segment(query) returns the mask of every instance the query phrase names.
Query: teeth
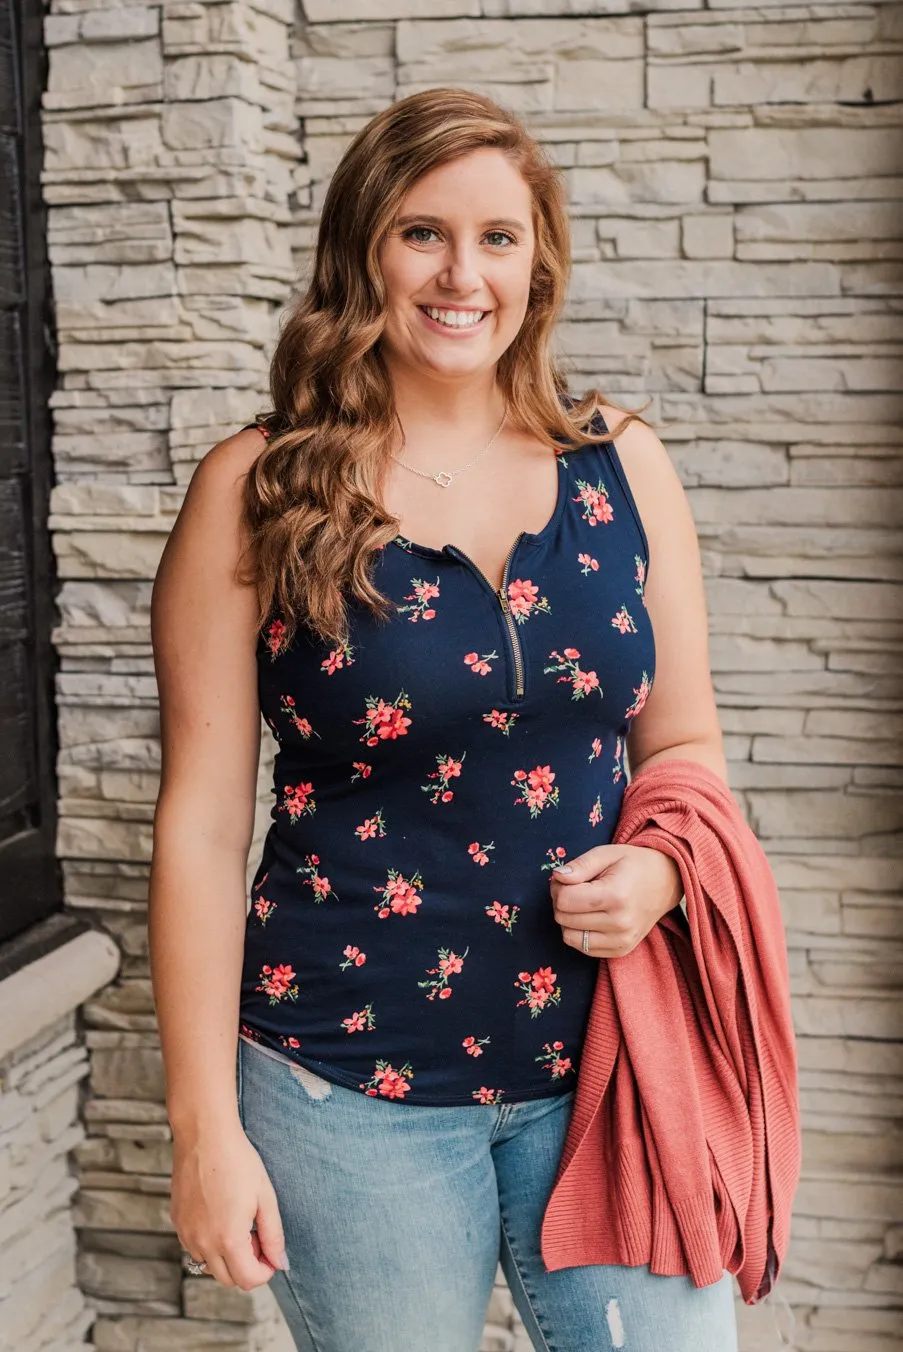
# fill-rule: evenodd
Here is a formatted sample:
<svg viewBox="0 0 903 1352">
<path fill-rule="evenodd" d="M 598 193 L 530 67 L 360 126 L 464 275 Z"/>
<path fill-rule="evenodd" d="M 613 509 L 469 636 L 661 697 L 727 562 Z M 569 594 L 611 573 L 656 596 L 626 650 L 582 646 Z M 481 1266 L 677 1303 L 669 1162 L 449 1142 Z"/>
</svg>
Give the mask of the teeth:
<svg viewBox="0 0 903 1352">
<path fill-rule="evenodd" d="M 473 325 L 481 320 L 485 312 L 481 311 L 447 311 L 432 307 L 422 307 L 429 316 L 436 321 L 452 327 L 465 327 Z"/>
</svg>

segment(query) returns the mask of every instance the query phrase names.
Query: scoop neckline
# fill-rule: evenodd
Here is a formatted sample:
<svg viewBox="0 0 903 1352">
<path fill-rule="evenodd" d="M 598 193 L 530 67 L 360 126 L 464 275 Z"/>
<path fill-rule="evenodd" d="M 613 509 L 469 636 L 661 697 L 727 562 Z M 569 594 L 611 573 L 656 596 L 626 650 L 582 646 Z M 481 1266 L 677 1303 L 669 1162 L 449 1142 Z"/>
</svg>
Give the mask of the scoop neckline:
<svg viewBox="0 0 903 1352">
<path fill-rule="evenodd" d="M 566 460 L 562 452 L 554 451 L 558 472 L 558 492 L 555 505 L 548 521 L 538 532 L 521 531 L 517 537 L 518 547 L 526 543 L 532 545 L 541 544 L 557 527 L 565 509 L 568 489 L 568 476 L 566 470 Z M 449 551 L 456 550 L 461 553 L 466 553 L 450 541 L 440 548 L 426 545 L 413 540 L 398 533 L 389 543 L 400 549 L 405 553 L 414 553 L 432 558 L 456 557 Z"/>
</svg>

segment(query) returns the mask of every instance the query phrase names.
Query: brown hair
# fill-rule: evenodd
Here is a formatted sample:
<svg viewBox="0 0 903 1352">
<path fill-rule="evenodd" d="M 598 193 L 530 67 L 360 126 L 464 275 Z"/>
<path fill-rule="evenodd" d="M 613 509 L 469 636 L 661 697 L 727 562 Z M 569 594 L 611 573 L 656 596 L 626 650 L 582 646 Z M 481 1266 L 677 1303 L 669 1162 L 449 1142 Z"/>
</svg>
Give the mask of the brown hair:
<svg viewBox="0 0 903 1352">
<path fill-rule="evenodd" d="M 527 312 L 518 334 L 499 360 L 496 377 L 514 425 L 565 448 L 612 439 L 641 414 L 613 405 L 629 415 L 614 434 L 587 427 L 605 398 L 595 387 L 578 400 L 568 395 L 566 379 L 549 353 L 554 326 L 565 299 L 571 265 L 570 234 L 562 172 L 516 116 L 487 97 L 461 89 L 440 87 L 413 94 L 380 111 L 351 141 L 331 179 L 321 213 L 311 282 L 285 314 L 268 376 L 273 409 L 257 418 L 269 440 L 247 476 L 243 503 L 253 572 L 243 580 L 257 585 L 261 626 L 277 612 L 285 624 L 284 642 L 290 642 L 299 621 L 337 647 L 348 642 L 347 592 L 383 620 L 394 612 L 394 604 L 373 585 L 370 566 L 375 553 L 398 534 L 400 523 L 377 499 L 375 486 L 388 459 L 397 422 L 392 387 L 377 344 L 385 323 L 385 289 L 376 258 L 405 194 L 424 173 L 484 146 L 500 148 L 518 170 L 532 193 L 535 246 Z"/>
</svg>

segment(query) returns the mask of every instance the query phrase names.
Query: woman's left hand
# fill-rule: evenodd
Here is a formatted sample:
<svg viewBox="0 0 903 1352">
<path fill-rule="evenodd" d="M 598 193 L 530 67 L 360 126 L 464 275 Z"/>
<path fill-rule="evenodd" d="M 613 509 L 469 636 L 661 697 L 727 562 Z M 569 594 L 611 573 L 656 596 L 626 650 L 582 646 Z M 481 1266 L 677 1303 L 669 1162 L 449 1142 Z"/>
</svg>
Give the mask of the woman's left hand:
<svg viewBox="0 0 903 1352">
<path fill-rule="evenodd" d="M 654 848 L 625 845 L 599 845 L 567 861 L 571 871 L 563 874 L 557 869 L 551 872 L 551 889 L 555 918 L 561 926 L 565 942 L 582 951 L 583 930 L 589 930 L 589 955 L 601 958 L 625 956 L 640 943 L 664 915 L 678 905 L 684 893 L 679 867 L 672 857 Z"/>
</svg>

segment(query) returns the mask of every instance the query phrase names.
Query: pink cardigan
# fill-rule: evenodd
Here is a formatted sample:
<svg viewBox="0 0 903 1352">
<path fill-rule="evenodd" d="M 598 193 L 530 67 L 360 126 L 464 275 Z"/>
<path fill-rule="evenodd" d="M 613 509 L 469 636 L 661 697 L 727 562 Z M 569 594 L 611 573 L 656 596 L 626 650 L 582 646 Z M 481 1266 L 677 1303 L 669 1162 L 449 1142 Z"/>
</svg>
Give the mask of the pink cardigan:
<svg viewBox="0 0 903 1352">
<path fill-rule="evenodd" d="M 541 1229 L 541 1249 L 547 1271 L 588 1264 L 647 1265 L 654 1274 L 690 1275 L 697 1288 L 719 1281 L 725 1269 L 736 1275 L 744 1303 L 754 1305 L 772 1291 L 788 1244 L 792 1205 L 801 1163 L 796 1047 L 791 1014 L 785 934 L 777 885 L 763 850 L 727 786 L 712 770 L 690 759 L 671 759 L 647 765 L 627 785 L 613 843 L 657 848 L 675 859 L 681 871 L 687 914 L 676 906 L 629 955 L 600 962 L 569 1130 Z"/>
</svg>

